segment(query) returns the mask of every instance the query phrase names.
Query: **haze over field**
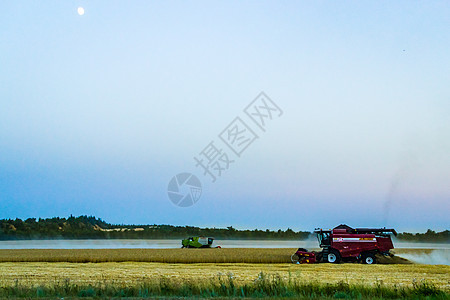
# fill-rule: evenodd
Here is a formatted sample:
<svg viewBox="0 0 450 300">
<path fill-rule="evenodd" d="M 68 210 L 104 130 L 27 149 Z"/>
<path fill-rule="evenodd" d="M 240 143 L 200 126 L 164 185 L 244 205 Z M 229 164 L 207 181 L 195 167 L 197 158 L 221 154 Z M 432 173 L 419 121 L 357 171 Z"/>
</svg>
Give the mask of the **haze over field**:
<svg viewBox="0 0 450 300">
<path fill-rule="evenodd" d="M 449 228 L 450 194 L 450 6 L 447 1 L 399 2 L 378 1 L 371 3 L 345 2 L 211 2 L 95 1 L 65 1 L 50 3 L 22 1 L 3 3 L 0 33 L 0 218 L 17 218 L 81 215 L 96 215 L 116 224 L 165 224 L 246 228 L 312 230 L 316 227 L 330 228 L 344 222 L 354 227 L 393 227 L 400 231 L 444 230 Z M 234 156 L 217 137 L 237 115 L 250 123 L 242 111 L 262 90 L 284 111 L 281 116 L 271 121 L 265 132 L 253 127 L 259 137 L 240 157 Z M 172 176 L 182 172 L 194 173 L 200 180 L 203 188 L 200 199 L 193 207 L 179 208 L 168 199 L 167 188 Z M 213 140 L 236 161 L 213 184 L 195 164 L 194 159 Z"/>
</svg>

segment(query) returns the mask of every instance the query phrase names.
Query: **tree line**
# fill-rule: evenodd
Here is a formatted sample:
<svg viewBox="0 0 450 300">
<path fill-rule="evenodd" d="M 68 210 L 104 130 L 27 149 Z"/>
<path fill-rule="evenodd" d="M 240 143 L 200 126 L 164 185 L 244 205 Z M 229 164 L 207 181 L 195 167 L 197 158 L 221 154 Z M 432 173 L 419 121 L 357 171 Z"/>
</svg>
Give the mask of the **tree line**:
<svg viewBox="0 0 450 300">
<path fill-rule="evenodd" d="M 397 237 L 398 239 L 406 242 L 409 241 L 416 242 L 414 241 L 427 242 L 438 242 L 449 243 L 450 241 L 450 231 L 446 230 L 441 232 L 436 232 L 430 229 L 429 229 L 424 233 L 409 233 L 405 232 L 403 233 L 399 233 Z"/>
<path fill-rule="evenodd" d="M 17 219 L 4 219 L 0 220 L 0 240 L 29 239 L 106 239 L 110 238 L 115 239 L 153 239 L 184 238 L 190 236 L 203 236 L 214 237 L 218 239 L 258 239 L 303 240 L 309 238 L 313 233 L 306 231 L 295 231 L 289 228 L 277 231 L 256 229 L 252 230 L 238 230 L 230 226 L 226 228 L 203 228 L 191 226 L 153 225 L 124 225 L 110 224 L 99 218 L 92 216 L 80 216 L 76 217 L 72 216 L 65 218 L 56 217 L 43 219 L 29 218 L 25 220 Z M 447 230 L 440 232 L 429 230 L 425 233 L 400 233 L 396 238 L 402 241 L 425 242 L 450 242 L 450 232 Z"/>
<path fill-rule="evenodd" d="M 272 231 L 270 230 L 237 230 L 231 226 L 226 228 L 203 228 L 191 226 L 153 225 L 119 225 L 107 223 L 101 219 L 93 216 L 81 216 L 77 217 L 71 216 L 67 218 L 58 217 L 43 219 L 30 218 L 25 220 L 17 219 L 4 219 L 0 220 L 0 240 L 25 239 L 51 239 L 55 238 L 76 239 L 106 239 L 110 238 L 125 239 L 155 239 L 178 238 L 185 238 L 189 236 L 205 236 L 214 237 L 220 239 L 276 239 L 299 240 L 308 238 L 311 232 L 301 231 L 296 232 L 289 228 L 285 230 Z"/>
</svg>

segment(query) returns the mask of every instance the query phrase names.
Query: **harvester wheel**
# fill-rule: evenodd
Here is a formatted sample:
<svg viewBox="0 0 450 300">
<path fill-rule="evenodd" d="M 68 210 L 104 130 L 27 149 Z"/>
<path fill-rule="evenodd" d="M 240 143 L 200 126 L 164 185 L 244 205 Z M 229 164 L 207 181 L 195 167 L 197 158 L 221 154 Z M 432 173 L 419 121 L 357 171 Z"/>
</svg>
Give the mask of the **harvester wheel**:
<svg viewBox="0 0 450 300">
<path fill-rule="evenodd" d="M 330 249 L 330 251 L 327 257 L 327 261 L 331 263 L 339 263 L 341 262 L 341 258 L 340 253 L 336 250 L 334 249 Z"/>
<path fill-rule="evenodd" d="M 365 264 L 374 264 L 376 263 L 376 259 L 374 254 L 372 253 L 367 253 L 363 254 L 362 258 L 362 262 Z"/>
</svg>

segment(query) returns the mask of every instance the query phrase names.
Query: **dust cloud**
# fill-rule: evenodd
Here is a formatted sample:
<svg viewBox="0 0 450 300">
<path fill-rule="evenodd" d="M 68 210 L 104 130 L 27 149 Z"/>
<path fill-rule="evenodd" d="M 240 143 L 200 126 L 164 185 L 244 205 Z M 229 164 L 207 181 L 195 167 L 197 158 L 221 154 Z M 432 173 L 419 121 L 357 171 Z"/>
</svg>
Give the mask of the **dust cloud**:
<svg viewBox="0 0 450 300">
<path fill-rule="evenodd" d="M 441 265 L 450 265 L 450 251 L 448 250 L 434 250 L 430 253 L 404 253 L 400 254 L 400 256 L 414 263 L 424 264 Z"/>
</svg>

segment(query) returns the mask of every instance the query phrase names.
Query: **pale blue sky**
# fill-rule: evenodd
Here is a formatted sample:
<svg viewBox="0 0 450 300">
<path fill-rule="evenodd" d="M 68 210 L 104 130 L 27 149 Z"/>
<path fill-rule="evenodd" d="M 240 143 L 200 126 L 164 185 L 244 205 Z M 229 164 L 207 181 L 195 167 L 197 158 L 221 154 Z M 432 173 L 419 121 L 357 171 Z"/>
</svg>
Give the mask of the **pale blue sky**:
<svg viewBox="0 0 450 300">
<path fill-rule="evenodd" d="M 3 3 L 0 24 L 0 218 L 50 217 L 86 214 L 98 216 L 111 223 L 147 223 L 248 228 L 290 228 L 306 230 L 346 223 L 353 226 L 393 226 L 400 230 L 448 229 L 450 204 L 450 7 L 449 1 L 339 1 L 246 1 L 200 2 L 168 1 L 14 1 Z M 213 184 L 195 166 L 194 157 L 227 126 L 260 91 L 265 91 L 285 112 L 272 122 L 265 133 Z M 203 183 L 203 195 L 197 204 L 189 208 L 178 208 L 167 199 L 167 185 L 172 176 L 181 172 L 193 172 Z M 79 6 L 86 8 L 83 16 L 76 14 Z"/>
</svg>

